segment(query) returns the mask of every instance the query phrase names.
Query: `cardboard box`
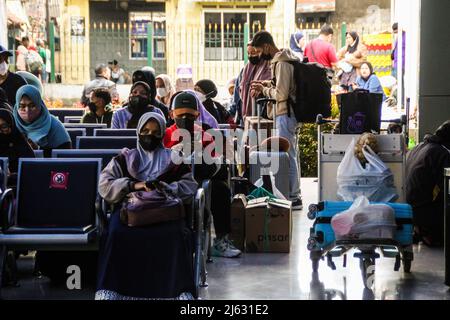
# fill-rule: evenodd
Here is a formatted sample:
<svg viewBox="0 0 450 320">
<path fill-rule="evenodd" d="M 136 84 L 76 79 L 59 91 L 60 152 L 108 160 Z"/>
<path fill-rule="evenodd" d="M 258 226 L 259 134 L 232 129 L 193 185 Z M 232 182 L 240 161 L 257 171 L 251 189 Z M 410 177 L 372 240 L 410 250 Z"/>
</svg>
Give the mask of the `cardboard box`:
<svg viewBox="0 0 450 320">
<path fill-rule="evenodd" d="M 253 253 L 289 253 L 292 235 L 292 202 L 283 200 L 269 200 L 269 198 L 260 198 L 248 202 L 246 209 L 245 223 L 246 245 L 246 252 Z"/>
<path fill-rule="evenodd" d="M 230 238 L 233 242 L 236 247 L 242 251 L 244 250 L 245 242 L 245 214 L 246 210 L 247 202 L 245 195 L 241 194 L 235 196 L 232 202 L 231 207 L 231 229 Z"/>
</svg>

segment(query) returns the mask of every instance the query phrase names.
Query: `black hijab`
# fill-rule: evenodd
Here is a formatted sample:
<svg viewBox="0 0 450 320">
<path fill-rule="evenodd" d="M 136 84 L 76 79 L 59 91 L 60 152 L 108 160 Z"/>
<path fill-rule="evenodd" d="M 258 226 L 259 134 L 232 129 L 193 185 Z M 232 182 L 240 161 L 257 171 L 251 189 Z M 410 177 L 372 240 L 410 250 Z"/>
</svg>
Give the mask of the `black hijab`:
<svg viewBox="0 0 450 320">
<path fill-rule="evenodd" d="M 132 81 L 134 85 L 137 82 L 144 82 L 149 86 L 150 90 L 150 104 L 155 107 L 161 110 L 163 113 L 167 122 L 169 110 L 168 109 L 165 105 L 157 100 L 156 99 L 157 92 L 156 87 L 156 79 L 155 75 L 152 71 L 148 70 L 138 70 L 134 72 L 132 76 Z"/>
<path fill-rule="evenodd" d="M 349 53 L 353 53 L 357 51 L 359 44 L 360 39 L 358 34 L 356 33 L 358 32 L 347 32 L 346 35 L 350 35 L 354 41 L 354 42 L 353 46 L 349 45 L 347 49 L 348 54 Z"/>
<path fill-rule="evenodd" d="M 9 168 L 11 172 L 17 172 L 19 158 L 35 158 L 33 150 L 26 139 L 23 135 L 17 128 L 14 120 L 13 115 L 9 110 L 5 109 L 0 109 L 0 119 L 4 120 L 11 127 L 11 132 L 8 136 L 0 132 L 0 156 L 4 157 L 8 157 L 9 161 Z"/>
<path fill-rule="evenodd" d="M 148 105 L 132 112 L 130 108 L 130 104 L 128 102 L 128 109 L 132 115 L 131 119 L 129 120 L 127 124 L 127 128 L 137 128 L 138 123 L 142 115 L 148 112 L 152 112 L 154 110 L 154 106 L 150 104 L 148 104 Z M 151 98 L 151 89 L 147 83 L 142 81 L 138 81 L 133 84 L 131 88 L 130 93 L 139 85 L 144 87 L 147 93 L 147 97 L 150 102 Z"/>
</svg>

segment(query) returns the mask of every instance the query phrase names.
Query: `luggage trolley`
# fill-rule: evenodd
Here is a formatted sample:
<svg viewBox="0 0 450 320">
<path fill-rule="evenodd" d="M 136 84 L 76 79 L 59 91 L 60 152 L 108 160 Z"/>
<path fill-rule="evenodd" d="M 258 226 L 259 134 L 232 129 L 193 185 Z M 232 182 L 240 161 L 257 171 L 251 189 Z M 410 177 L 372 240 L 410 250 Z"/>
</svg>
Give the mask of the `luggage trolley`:
<svg viewBox="0 0 450 320">
<path fill-rule="evenodd" d="M 405 273 L 410 273 L 413 259 L 412 241 L 413 235 L 412 208 L 406 204 L 402 204 L 405 200 L 405 185 L 406 138 L 403 134 L 381 135 L 377 136 L 380 151 L 379 156 L 389 167 L 393 171 L 400 203 L 387 203 L 395 212 L 397 228 L 394 239 L 342 240 L 337 240 L 331 226 L 332 217 L 350 208 L 351 202 L 337 201 L 337 183 L 336 179 L 337 169 L 345 154 L 346 149 L 353 139 L 360 135 L 323 134 L 321 126 L 332 121 L 324 120 L 320 114 L 317 118 L 318 129 L 319 197 L 319 203 L 310 205 L 308 212 L 308 218 L 315 221 L 313 226 L 310 230 L 310 235 L 307 246 L 310 253 L 313 271 L 317 273 L 320 260 L 326 260 L 328 266 L 333 270 L 337 270 L 332 258 L 343 257 L 343 265 L 345 269 L 347 262 L 347 255 L 350 250 L 357 249 L 354 257 L 360 259 L 360 267 L 365 287 L 369 289 L 372 285 L 371 281 L 375 272 L 375 261 L 381 257 L 375 250 L 380 250 L 383 257 L 395 259 L 394 271 L 399 271 L 402 264 Z M 406 133 L 406 118 L 388 122 L 401 122 Z"/>
</svg>

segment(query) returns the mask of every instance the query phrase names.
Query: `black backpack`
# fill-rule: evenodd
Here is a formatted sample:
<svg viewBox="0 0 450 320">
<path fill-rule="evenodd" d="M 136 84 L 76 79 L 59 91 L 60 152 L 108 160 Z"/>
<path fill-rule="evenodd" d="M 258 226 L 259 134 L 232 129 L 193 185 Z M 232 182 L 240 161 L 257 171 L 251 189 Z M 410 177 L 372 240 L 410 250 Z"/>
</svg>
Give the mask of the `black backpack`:
<svg viewBox="0 0 450 320">
<path fill-rule="evenodd" d="M 288 104 L 292 107 L 296 120 L 301 123 L 316 123 L 317 114 L 321 114 L 325 118 L 331 117 L 331 83 L 327 74 L 327 69 L 317 63 L 305 63 L 298 61 L 288 61 L 294 68 L 294 80 L 296 84 L 296 97 L 295 102 L 290 99 L 288 100 Z M 288 116 L 291 116 L 289 108 L 288 110 Z"/>
</svg>

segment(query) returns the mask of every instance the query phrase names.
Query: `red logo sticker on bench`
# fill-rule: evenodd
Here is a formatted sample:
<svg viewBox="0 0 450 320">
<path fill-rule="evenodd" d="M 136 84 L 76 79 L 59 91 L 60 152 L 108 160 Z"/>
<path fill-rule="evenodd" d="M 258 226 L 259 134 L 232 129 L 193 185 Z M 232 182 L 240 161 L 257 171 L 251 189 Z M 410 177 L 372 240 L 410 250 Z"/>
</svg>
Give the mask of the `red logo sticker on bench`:
<svg viewBox="0 0 450 320">
<path fill-rule="evenodd" d="M 68 183 L 69 173 L 67 172 L 58 172 L 52 171 L 51 173 L 50 188 L 61 189 L 67 189 L 68 187 Z"/>
</svg>

